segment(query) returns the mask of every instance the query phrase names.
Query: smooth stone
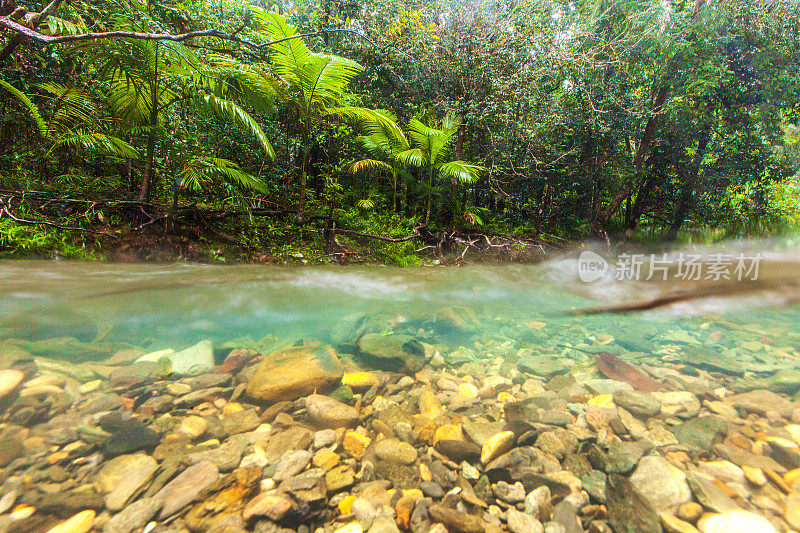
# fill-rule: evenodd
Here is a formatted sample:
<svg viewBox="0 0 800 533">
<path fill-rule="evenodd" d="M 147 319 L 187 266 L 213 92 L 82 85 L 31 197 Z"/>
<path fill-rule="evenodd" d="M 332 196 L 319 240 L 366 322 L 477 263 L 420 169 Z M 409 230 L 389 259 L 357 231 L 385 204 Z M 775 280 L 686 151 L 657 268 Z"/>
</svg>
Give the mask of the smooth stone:
<svg viewBox="0 0 800 533">
<path fill-rule="evenodd" d="M 480 460 L 483 465 L 486 465 L 498 457 L 510 451 L 513 447 L 515 440 L 515 434 L 511 431 L 505 431 L 495 435 L 485 442 L 481 450 L 480 456 Z"/>
<path fill-rule="evenodd" d="M 293 401 L 318 391 L 327 391 L 340 382 L 344 369 L 335 352 L 331 347 L 323 345 L 309 345 L 282 349 L 266 355 L 248 382 L 246 392 L 252 398 L 269 402 Z"/>
<path fill-rule="evenodd" d="M 313 456 L 312 453 L 306 450 L 297 450 L 295 451 L 289 451 L 275 464 L 275 472 L 271 477 L 276 481 L 283 481 L 289 479 L 303 471 L 310 462 Z"/>
<path fill-rule="evenodd" d="M 98 488 L 106 494 L 105 499 L 106 507 L 112 511 L 120 511 L 132 496 L 137 493 L 144 484 L 149 481 L 158 468 L 156 461 L 150 456 L 143 454 L 134 455 L 124 455 L 113 458 L 104 465 L 98 474 L 97 479 Z"/>
<path fill-rule="evenodd" d="M 774 411 L 786 417 L 790 416 L 795 407 L 795 404 L 783 397 L 773 392 L 763 389 L 759 389 L 748 392 L 725 397 L 725 402 L 740 410 L 763 415 L 768 411 Z"/>
<path fill-rule="evenodd" d="M 715 443 L 719 442 L 724 438 L 725 430 L 725 421 L 719 416 L 710 415 L 708 416 L 702 416 L 688 420 L 673 430 L 679 443 L 695 448 L 710 450 Z"/>
<path fill-rule="evenodd" d="M 538 520 L 542 520 L 550 514 L 551 490 L 545 485 L 537 488 L 528 493 L 524 501 L 524 506 L 525 512 L 531 515 Z"/>
<path fill-rule="evenodd" d="M 25 377 L 23 372 L 15 369 L 8 369 L 4 370 L 0 370 L 0 398 L 4 397 L 16 389 Z"/>
<path fill-rule="evenodd" d="M 704 516 L 698 522 L 698 529 L 703 533 L 776 533 L 775 527 L 766 519 L 756 514 L 741 510 L 736 510 L 720 514 Z"/>
<path fill-rule="evenodd" d="M 577 510 L 573 504 L 567 500 L 563 500 L 554 507 L 551 521 L 562 525 L 564 533 L 583 533 L 584 531 L 581 525 L 580 520 L 577 515 Z"/>
<path fill-rule="evenodd" d="M 182 351 L 168 353 L 160 352 L 156 352 L 144 355 L 135 361 L 138 362 L 159 362 L 164 359 L 169 362 L 169 366 L 171 371 L 178 374 L 197 374 L 201 372 L 208 371 L 214 367 L 213 345 L 210 340 L 204 340 Z"/>
<path fill-rule="evenodd" d="M 465 513 L 439 505 L 431 505 L 429 509 L 429 514 L 432 520 L 444 524 L 450 531 L 454 531 L 462 533 L 485 533 L 485 522 L 479 517 Z"/>
<path fill-rule="evenodd" d="M 614 473 L 607 477 L 605 491 L 610 523 L 618 533 L 661 533 L 660 513 L 674 510 L 681 504 L 691 500 L 692 493 L 686 479 L 686 475 L 660 456 L 645 456 L 640 460 L 639 464 L 629 478 Z"/>
<path fill-rule="evenodd" d="M 102 445 L 103 452 L 110 457 L 121 455 L 128 454 L 142 450 L 146 450 L 154 448 L 160 443 L 160 435 L 154 430 L 144 426 L 136 419 L 133 419 L 121 425 L 119 429 L 106 441 Z"/>
<path fill-rule="evenodd" d="M 581 383 L 583 387 L 584 387 L 595 395 L 606 394 L 613 394 L 620 391 L 633 391 L 633 387 L 629 383 L 608 379 L 591 379 Z"/>
<path fill-rule="evenodd" d="M 158 517 L 160 521 L 174 514 L 193 502 L 197 495 L 219 478 L 219 470 L 212 462 L 201 462 L 188 468 L 163 487 L 154 497 L 155 501 L 164 502 Z"/>
<path fill-rule="evenodd" d="M 354 427 L 358 424 L 359 414 L 355 408 L 347 405 L 329 397 L 317 394 L 312 394 L 305 399 L 305 404 L 309 421 L 316 427 L 336 429 L 336 428 L 345 427 L 349 428 Z"/>
<path fill-rule="evenodd" d="M 94 510 L 85 510 L 80 512 L 63 522 L 49 529 L 46 533 L 87 533 L 93 528 L 95 520 L 96 514 Z"/>
<path fill-rule="evenodd" d="M 358 346 L 360 352 L 372 357 L 374 361 L 381 369 L 390 370 L 399 370 L 415 372 L 421 370 L 425 359 L 425 349 L 421 342 L 411 335 L 397 334 L 368 333 L 359 339 Z"/>
<path fill-rule="evenodd" d="M 646 419 L 658 415 L 661 410 L 661 404 L 655 397 L 650 394 L 631 390 L 621 390 L 613 393 L 612 398 L 616 405 L 623 408 L 638 418 Z"/>
<path fill-rule="evenodd" d="M 436 420 L 443 414 L 441 402 L 433 392 L 429 390 L 425 390 L 420 393 L 418 400 L 418 405 L 420 413 L 422 416 L 431 420 Z"/>
<path fill-rule="evenodd" d="M 313 449 L 319 449 L 328 446 L 332 445 L 336 440 L 336 432 L 332 429 L 326 429 L 315 432 L 313 436 Z"/>
<path fill-rule="evenodd" d="M 694 473 L 688 473 L 687 479 L 697 501 L 706 508 L 712 511 L 722 513 L 734 510 L 738 510 L 739 506 L 719 487 L 710 479 L 700 474 Z"/>
<path fill-rule="evenodd" d="M 206 432 L 208 425 L 207 421 L 200 416 L 192 415 L 182 420 L 178 430 L 183 433 L 193 438 L 198 438 Z"/>
<path fill-rule="evenodd" d="M 544 527 L 541 522 L 529 514 L 521 512 L 513 508 L 509 508 L 506 513 L 506 517 L 508 528 L 511 533 L 544 533 Z"/>
<path fill-rule="evenodd" d="M 392 438 L 385 438 L 376 442 L 373 446 L 373 450 L 377 457 L 385 461 L 396 463 L 409 465 L 414 463 L 417 458 L 417 452 L 415 448 L 409 444 Z"/>
<path fill-rule="evenodd" d="M 666 533 L 699 533 L 697 529 L 692 524 L 674 516 L 666 512 L 661 513 L 661 523 Z"/>
<path fill-rule="evenodd" d="M 103 533 L 130 533 L 137 529 L 142 527 L 156 515 L 163 505 L 163 501 L 152 497 L 138 500 L 126 506 L 123 510 L 116 514 L 103 526 Z"/>
<path fill-rule="evenodd" d="M 525 499 L 526 495 L 524 487 L 520 481 L 513 484 L 506 483 L 505 481 L 500 481 L 493 486 L 493 492 L 496 497 L 501 500 L 512 505 L 523 502 Z"/>
<path fill-rule="evenodd" d="M 325 474 L 325 478 L 327 489 L 329 493 L 337 492 L 351 486 L 355 481 L 355 475 L 351 467 L 347 465 L 341 465 L 330 470 Z"/>
<path fill-rule="evenodd" d="M 289 496 L 279 493 L 275 494 L 265 493 L 260 493 L 248 502 L 243 511 L 242 516 L 245 520 L 249 520 L 255 516 L 265 516 L 271 520 L 275 521 L 279 521 L 293 508 L 293 501 Z"/>
<path fill-rule="evenodd" d="M 701 406 L 699 401 L 696 396 L 687 391 L 670 391 L 666 392 L 654 392 L 650 394 L 661 403 L 661 413 L 668 416 L 675 416 L 680 418 L 687 419 L 694 417 L 698 414 Z"/>
<path fill-rule="evenodd" d="M 437 440 L 434 446 L 435 450 L 455 462 L 479 460 L 482 451 L 481 447 L 474 443 L 462 440 L 447 439 Z"/>
<path fill-rule="evenodd" d="M 241 434 L 230 438 L 219 446 L 208 450 L 190 453 L 185 457 L 185 461 L 189 464 L 193 465 L 201 463 L 210 462 L 214 464 L 220 472 L 226 472 L 234 470 L 239 464 L 244 452 L 249 445 L 247 438 Z"/>
<path fill-rule="evenodd" d="M 772 470 L 779 474 L 786 473 L 786 468 L 775 460 L 768 456 L 755 454 L 735 446 L 720 443 L 713 446 L 713 451 L 722 458 L 731 462 L 740 467 L 747 466 L 753 468 Z"/>
</svg>

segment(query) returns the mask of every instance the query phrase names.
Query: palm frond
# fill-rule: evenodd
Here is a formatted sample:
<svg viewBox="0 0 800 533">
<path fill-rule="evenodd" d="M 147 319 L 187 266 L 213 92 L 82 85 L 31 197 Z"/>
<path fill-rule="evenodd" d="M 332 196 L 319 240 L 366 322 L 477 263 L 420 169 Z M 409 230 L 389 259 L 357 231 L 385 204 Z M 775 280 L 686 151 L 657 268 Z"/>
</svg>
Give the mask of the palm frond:
<svg viewBox="0 0 800 533">
<path fill-rule="evenodd" d="M 365 159 L 363 160 L 357 161 L 352 164 L 349 169 L 350 173 L 354 175 L 362 173 L 378 172 L 379 173 L 383 172 L 391 174 L 395 171 L 390 164 L 382 161 L 371 159 Z"/>
<path fill-rule="evenodd" d="M 229 184 L 264 193 L 268 192 L 267 184 L 255 177 L 241 170 L 237 164 L 227 159 L 206 157 L 196 157 L 187 161 L 180 175 L 180 181 L 179 185 L 187 189 L 198 191 L 205 187 L 212 179 L 218 178 Z"/>
<path fill-rule="evenodd" d="M 358 123 L 368 135 L 360 139 L 369 139 L 369 141 L 362 140 L 366 148 L 372 152 L 379 145 L 381 152 L 390 155 L 409 149 L 409 144 L 406 135 L 397 123 L 396 116 L 386 110 L 350 106 L 330 109 L 329 114 L 339 115 Z"/>
<path fill-rule="evenodd" d="M 356 62 L 338 56 L 322 54 L 313 54 L 304 66 L 297 74 L 304 97 L 306 109 L 316 105 L 323 106 L 339 102 L 351 80 L 363 70 L 362 66 Z"/>
<path fill-rule="evenodd" d="M 3 87 L 25 106 L 35 121 L 40 135 L 44 137 L 47 135 L 47 125 L 42 116 L 37 106 L 32 102 L 28 96 L 4 80 L 0 80 L 0 87 Z"/>
<path fill-rule="evenodd" d="M 297 31 L 295 27 L 288 23 L 283 15 L 265 10 L 256 6 L 250 6 L 251 12 L 256 23 L 256 28 L 265 32 L 267 38 L 271 41 L 283 40 L 270 46 L 273 51 L 272 60 L 276 65 L 277 74 L 287 79 L 290 83 L 299 81 L 299 76 L 306 66 L 313 54 L 307 47 L 301 38 L 291 38 L 297 35 Z"/>
<path fill-rule="evenodd" d="M 66 145 L 78 149 L 86 149 L 99 154 L 123 158 L 136 159 L 139 157 L 139 152 L 126 142 L 116 137 L 100 133 L 72 132 L 63 136 L 56 141 L 50 151 L 59 146 Z"/>
<path fill-rule="evenodd" d="M 419 167 L 425 166 L 427 163 L 427 154 L 420 148 L 414 148 L 399 153 L 395 156 L 398 161 L 404 164 Z"/>
<path fill-rule="evenodd" d="M 216 115 L 231 118 L 240 128 L 253 134 L 258 139 L 269 158 L 275 159 L 275 152 L 270 142 L 257 122 L 243 109 L 235 103 L 209 94 L 201 94 L 196 97 L 196 101 L 201 105 Z"/>
<path fill-rule="evenodd" d="M 465 162 L 466 161 L 453 161 L 440 165 L 438 168 L 440 175 L 449 178 L 455 178 L 464 183 L 471 183 L 475 181 L 483 171 L 487 170 L 485 167 Z"/>
<path fill-rule="evenodd" d="M 446 155 L 452 135 L 442 130 L 436 129 L 428 126 L 416 119 L 410 119 L 408 131 L 408 135 L 413 144 L 423 150 L 427 156 L 428 164 L 434 164 L 442 157 Z"/>
</svg>

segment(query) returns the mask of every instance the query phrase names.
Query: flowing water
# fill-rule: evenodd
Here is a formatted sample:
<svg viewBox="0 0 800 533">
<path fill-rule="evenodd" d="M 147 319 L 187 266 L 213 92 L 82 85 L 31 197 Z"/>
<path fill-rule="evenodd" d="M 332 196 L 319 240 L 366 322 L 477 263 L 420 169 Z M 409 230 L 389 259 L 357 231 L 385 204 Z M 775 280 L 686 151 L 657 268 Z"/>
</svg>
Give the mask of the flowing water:
<svg viewBox="0 0 800 533">
<path fill-rule="evenodd" d="M 291 267 L 179 264 L 163 265 L 17 261 L 0 261 L 0 531 L 44 531 L 72 514 L 109 531 L 209 530 L 214 525 L 233 524 L 249 532 L 312 524 L 332 530 L 367 531 L 373 519 L 350 513 L 345 494 L 362 495 L 390 522 L 380 531 L 425 530 L 433 522 L 443 522 L 451 530 L 479 530 L 503 524 L 512 531 L 537 531 L 535 520 L 558 522 L 550 531 L 657 532 L 677 515 L 703 531 L 773 532 L 800 528 L 800 265 L 796 242 L 736 243 L 719 247 L 652 254 L 636 251 L 609 256 L 591 251 L 553 259 L 540 265 L 486 265 L 400 269 L 381 267 Z M 405 489 L 419 487 L 432 498 L 429 509 L 404 515 L 374 478 Z M 474 496 L 441 497 L 467 482 Z M 133 501 L 151 514 L 126 513 Z M 220 486 L 209 483 L 238 467 Z M 693 500 L 698 509 L 677 507 Z M 698 531 L 680 524 L 671 530 Z"/>
<path fill-rule="evenodd" d="M 286 339 L 312 338 L 329 343 L 331 330 L 342 317 L 353 313 L 392 314 L 397 324 L 433 317 L 438 310 L 450 306 L 468 306 L 482 318 L 482 333 L 490 336 L 526 321 L 541 321 L 551 325 L 550 334 L 578 327 L 597 334 L 608 334 L 624 344 L 644 338 L 642 327 L 652 336 L 677 328 L 698 331 L 717 320 L 769 331 L 776 343 L 797 347 L 798 306 L 793 303 L 800 277 L 800 259 L 787 252 L 772 252 L 761 259 L 760 278 L 778 278 L 769 291 L 746 292 L 746 278 L 740 286 L 736 280 L 703 280 L 682 282 L 682 287 L 711 288 L 710 298 L 680 302 L 665 309 L 624 315 L 577 316 L 569 313 L 573 309 L 649 298 L 672 291 L 673 272 L 665 283 L 659 271 L 647 281 L 649 254 L 640 254 L 645 260 L 638 280 L 616 279 L 608 271 L 603 278 L 584 283 L 580 277 L 578 257 L 559 258 L 540 265 L 504 265 L 402 269 L 379 267 L 307 267 L 301 268 L 242 265 L 226 266 L 190 264 L 156 265 L 55 262 L 51 261 L 0 261 L 0 341 L 12 339 L 28 342 L 60 338 L 74 338 L 81 343 L 140 347 L 147 350 L 182 349 L 208 338 L 218 345 L 248 338 L 255 341 L 270 336 Z M 735 261 L 730 260 L 729 275 L 734 275 Z M 556 337 L 547 341 L 572 342 Z M 706 258 L 717 251 L 704 251 Z"/>
</svg>

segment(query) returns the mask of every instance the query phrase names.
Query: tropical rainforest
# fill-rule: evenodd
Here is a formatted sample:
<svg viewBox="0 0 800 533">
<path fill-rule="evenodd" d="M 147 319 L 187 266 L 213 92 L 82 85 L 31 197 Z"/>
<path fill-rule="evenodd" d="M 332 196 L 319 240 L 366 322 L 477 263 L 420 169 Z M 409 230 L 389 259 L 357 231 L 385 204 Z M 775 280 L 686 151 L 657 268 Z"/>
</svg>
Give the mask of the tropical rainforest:
<svg viewBox="0 0 800 533">
<path fill-rule="evenodd" d="M 506 259 L 528 259 L 551 247 L 592 238 L 606 243 L 705 242 L 740 236 L 788 234 L 800 230 L 800 2 L 793 0 L 298 0 L 236 2 L 229 0 L 0 0 L 0 256 L 222 261 L 361 262 L 413 265 L 437 256 L 462 259 L 483 254 Z"/>
</svg>

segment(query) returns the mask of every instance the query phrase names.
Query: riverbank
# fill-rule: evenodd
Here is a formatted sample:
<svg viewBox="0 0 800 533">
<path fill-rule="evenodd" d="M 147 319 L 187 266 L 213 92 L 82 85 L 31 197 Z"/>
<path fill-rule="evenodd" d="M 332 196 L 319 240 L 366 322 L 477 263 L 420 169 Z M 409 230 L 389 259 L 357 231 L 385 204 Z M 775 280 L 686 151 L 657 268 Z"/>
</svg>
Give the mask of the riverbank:
<svg viewBox="0 0 800 533">
<path fill-rule="evenodd" d="M 309 215 L 304 224 L 296 224 L 294 212 L 274 210 L 253 210 L 246 212 L 230 209 L 200 208 L 193 206 L 167 211 L 139 202 L 117 201 L 92 202 L 80 200 L 60 200 L 56 207 L 44 198 L 13 210 L 6 207 L 0 213 L 0 257 L 99 260 L 122 262 L 164 262 L 185 261 L 209 263 L 324 264 L 376 264 L 394 266 L 415 266 L 489 261 L 534 263 L 570 246 L 568 241 L 550 236 L 534 236 L 528 228 L 478 226 L 426 227 L 413 220 L 397 215 L 352 211 L 341 213 L 337 217 Z"/>
<path fill-rule="evenodd" d="M 216 345 L 206 340 L 184 350 L 150 352 L 128 347 L 80 362 L 40 356 L 43 343 L 1 342 L 0 400 L 2 404 L 0 529 L 12 532 L 141 532 L 323 531 L 340 533 L 451 532 L 571 533 L 634 532 L 770 533 L 800 528 L 800 405 L 793 396 L 800 388 L 796 350 L 769 324 L 698 323 L 674 329 L 578 326 L 566 318 L 531 317 L 498 323 L 497 317 L 478 315 L 467 307 L 448 307 L 431 316 L 396 322 L 394 315 L 358 314 L 343 317 L 321 340 L 268 338 Z"/>
</svg>

